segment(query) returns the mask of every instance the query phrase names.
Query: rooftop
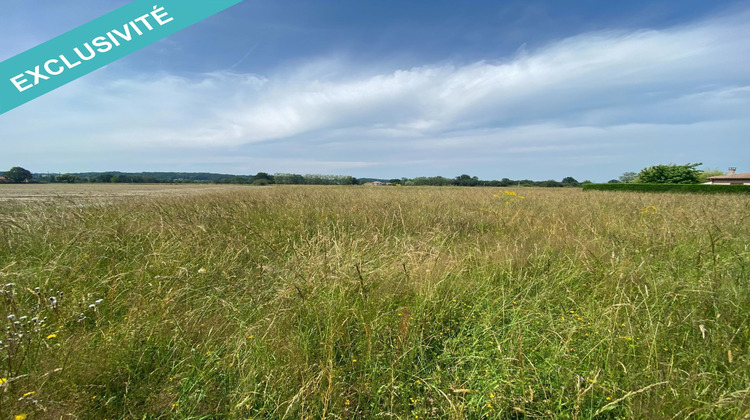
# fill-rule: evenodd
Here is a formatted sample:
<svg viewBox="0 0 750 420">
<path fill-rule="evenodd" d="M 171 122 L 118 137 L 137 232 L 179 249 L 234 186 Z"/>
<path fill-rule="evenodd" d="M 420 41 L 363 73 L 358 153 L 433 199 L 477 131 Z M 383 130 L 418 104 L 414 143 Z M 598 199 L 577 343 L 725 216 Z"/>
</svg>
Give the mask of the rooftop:
<svg viewBox="0 0 750 420">
<path fill-rule="evenodd" d="M 746 172 L 744 173 L 734 174 L 719 176 L 710 177 L 707 179 L 712 180 L 720 180 L 725 179 L 723 180 L 738 179 L 750 179 L 750 172 Z"/>
</svg>

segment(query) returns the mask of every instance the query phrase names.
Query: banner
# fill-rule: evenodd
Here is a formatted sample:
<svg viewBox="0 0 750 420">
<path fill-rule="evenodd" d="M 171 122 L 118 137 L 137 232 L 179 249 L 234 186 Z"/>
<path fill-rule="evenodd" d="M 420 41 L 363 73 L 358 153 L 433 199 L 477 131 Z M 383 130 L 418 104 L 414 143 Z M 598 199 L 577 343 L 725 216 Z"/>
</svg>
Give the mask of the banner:
<svg viewBox="0 0 750 420">
<path fill-rule="evenodd" d="M 236 4 L 243 0 L 164 0 L 160 2 L 137 0 L 119 9 L 16 56 L 0 63 L 0 115 L 85 75 Z"/>
</svg>

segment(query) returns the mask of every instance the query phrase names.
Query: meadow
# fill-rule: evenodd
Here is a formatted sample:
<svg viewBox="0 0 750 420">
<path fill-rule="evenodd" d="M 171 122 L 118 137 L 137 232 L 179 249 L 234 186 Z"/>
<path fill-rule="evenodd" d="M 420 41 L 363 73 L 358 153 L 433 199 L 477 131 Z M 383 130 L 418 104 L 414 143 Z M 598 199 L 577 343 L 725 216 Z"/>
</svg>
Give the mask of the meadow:
<svg viewBox="0 0 750 420">
<path fill-rule="evenodd" d="M 387 418 L 410 419 L 738 419 L 750 417 L 750 199 L 747 195 L 668 194 L 586 191 L 578 189 L 415 187 L 311 187 L 307 186 L 170 188 L 142 186 L 143 191 L 88 190 L 86 185 L 54 186 L 47 193 L 34 186 L 0 187 L 0 419 L 208 419 Z"/>
</svg>

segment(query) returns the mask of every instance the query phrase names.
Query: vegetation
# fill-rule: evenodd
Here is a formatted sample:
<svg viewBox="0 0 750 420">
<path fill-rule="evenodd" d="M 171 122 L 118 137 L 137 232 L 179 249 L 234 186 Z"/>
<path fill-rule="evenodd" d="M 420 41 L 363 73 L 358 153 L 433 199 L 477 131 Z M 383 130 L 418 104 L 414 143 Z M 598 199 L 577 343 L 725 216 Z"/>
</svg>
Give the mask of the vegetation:
<svg viewBox="0 0 750 420">
<path fill-rule="evenodd" d="M 665 165 L 658 165 L 645 168 L 639 173 L 636 182 L 642 183 L 663 184 L 697 184 L 701 182 L 701 170 L 695 169 L 703 163 L 689 164 L 683 165 L 677 165 L 673 164 Z"/>
<path fill-rule="evenodd" d="M 66 174 L 62 174 L 55 177 L 55 182 L 62 183 L 74 183 L 78 181 L 79 179 L 76 175 Z"/>
<path fill-rule="evenodd" d="M 718 169 L 710 169 L 706 170 L 702 170 L 699 176 L 699 182 L 704 183 L 708 182 L 710 177 L 721 176 L 723 176 L 727 174 L 725 172 Z"/>
<path fill-rule="evenodd" d="M 245 188 L 226 186 L 226 191 L 179 196 L 109 199 L 105 202 L 64 200 L 51 205 L 0 201 L 0 323 L 0 418 L 169 418 L 192 419 L 241 418 L 411 418 L 700 419 L 741 418 L 750 414 L 750 309 L 748 195 L 719 196 L 582 192 L 575 189 L 297 187 Z"/>
<path fill-rule="evenodd" d="M 638 174 L 634 172 L 625 172 L 619 177 L 618 181 L 624 183 L 630 183 L 634 182 L 637 178 Z"/>
<path fill-rule="evenodd" d="M 730 186 L 724 185 L 683 184 L 643 184 L 637 183 L 631 184 L 611 183 L 605 184 L 589 184 L 583 185 L 583 190 L 616 191 L 641 192 L 658 192 L 681 193 L 721 194 L 750 193 L 750 185 L 734 185 Z"/>
<path fill-rule="evenodd" d="M 15 183 L 19 183 L 26 182 L 34 178 L 31 172 L 21 167 L 13 167 L 8 171 L 2 174 L 9 182 Z"/>
<path fill-rule="evenodd" d="M 536 181 L 526 179 L 520 180 L 513 180 L 506 178 L 499 180 L 481 180 L 477 177 L 463 174 L 453 178 L 447 178 L 443 176 L 390 179 L 363 178 L 359 179 L 346 175 L 296 174 L 282 173 L 270 174 L 263 172 L 259 172 L 255 175 L 235 175 L 204 173 L 159 172 L 125 173 L 119 172 L 89 172 L 69 174 L 37 174 L 34 178 L 35 182 L 48 183 L 181 183 L 205 183 L 228 184 L 265 185 L 355 185 L 373 181 L 389 182 L 394 185 L 411 186 L 492 186 L 496 187 L 511 186 L 568 187 L 576 187 L 591 181 L 578 182 L 574 177 L 566 177 L 559 181 L 552 180 Z"/>
</svg>

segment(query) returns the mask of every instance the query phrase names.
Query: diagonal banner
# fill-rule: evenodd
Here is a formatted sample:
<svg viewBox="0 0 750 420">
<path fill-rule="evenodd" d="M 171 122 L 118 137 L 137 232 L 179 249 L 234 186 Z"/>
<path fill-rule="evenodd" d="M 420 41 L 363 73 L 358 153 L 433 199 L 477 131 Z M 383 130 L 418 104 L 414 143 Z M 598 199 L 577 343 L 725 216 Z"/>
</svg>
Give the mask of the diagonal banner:
<svg viewBox="0 0 750 420">
<path fill-rule="evenodd" d="M 167 0 L 157 1 L 136 0 L 126 6 L 0 63 L 0 115 L 159 40 L 236 4 L 244 0 Z"/>
</svg>

